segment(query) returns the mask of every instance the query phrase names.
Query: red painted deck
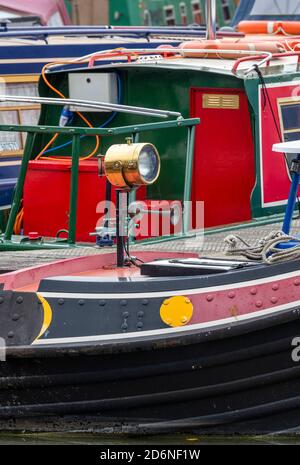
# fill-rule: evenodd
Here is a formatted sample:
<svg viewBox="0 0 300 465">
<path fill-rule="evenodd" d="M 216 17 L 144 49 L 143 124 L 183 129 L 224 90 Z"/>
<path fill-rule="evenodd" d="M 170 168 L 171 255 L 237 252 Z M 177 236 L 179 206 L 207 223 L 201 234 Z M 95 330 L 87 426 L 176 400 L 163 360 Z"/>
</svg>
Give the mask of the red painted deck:
<svg viewBox="0 0 300 465">
<path fill-rule="evenodd" d="M 37 292 L 39 284 L 42 279 L 57 276 L 102 276 L 107 278 L 130 277 L 139 275 L 139 268 L 133 267 L 127 267 L 123 269 L 117 269 L 115 264 L 116 262 L 116 256 L 114 252 L 104 254 L 99 254 L 62 260 L 34 267 L 24 269 L 0 275 L 0 284 L 4 283 L 4 290 L 14 290 L 28 292 Z M 196 257 L 196 254 L 190 254 L 163 252 L 140 252 L 138 257 L 144 261 L 152 261 L 156 259 L 191 257 Z"/>
</svg>

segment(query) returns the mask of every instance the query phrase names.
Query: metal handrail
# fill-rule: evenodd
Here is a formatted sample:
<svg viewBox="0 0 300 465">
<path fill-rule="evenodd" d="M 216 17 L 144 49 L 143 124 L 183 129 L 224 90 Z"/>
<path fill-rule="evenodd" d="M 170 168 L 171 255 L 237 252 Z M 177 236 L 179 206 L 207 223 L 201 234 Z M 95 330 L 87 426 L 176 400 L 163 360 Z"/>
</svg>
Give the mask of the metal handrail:
<svg viewBox="0 0 300 465">
<path fill-rule="evenodd" d="M 233 50 L 229 50 L 213 49 L 197 49 L 189 48 L 191 49 L 170 48 L 165 47 L 157 49 L 127 49 L 117 50 L 113 49 L 100 52 L 96 52 L 90 56 L 88 67 L 94 66 L 95 62 L 103 59 L 112 58 L 116 58 L 119 56 L 134 58 L 136 57 L 138 58 L 142 55 L 160 55 L 163 57 L 169 55 L 184 57 L 184 53 L 191 53 L 207 55 L 213 55 L 217 54 L 222 55 L 232 55 Z M 253 57 L 253 51 L 247 50 L 234 50 L 237 55 L 249 55 L 249 57 Z M 270 58 L 272 57 L 272 53 L 264 51 L 260 51 L 256 52 L 259 57 L 265 57 L 266 55 Z M 55 63 L 51 69 L 57 67 L 61 67 L 63 66 Z"/>
<path fill-rule="evenodd" d="M 190 201 L 195 134 L 195 127 L 200 123 L 200 119 L 196 118 L 192 118 L 186 119 L 182 118 L 177 120 L 143 124 L 132 126 L 125 126 L 114 128 L 103 128 L 65 127 L 45 126 L 39 125 L 35 126 L 17 125 L 0 125 L 0 131 L 27 132 L 27 139 L 20 170 L 20 173 L 16 187 L 11 209 L 4 235 L 0 242 L 0 250 L 20 250 L 42 248 L 59 248 L 69 246 L 74 247 L 76 244 L 76 232 L 77 210 L 78 188 L 79 164 L 80 158 L 80 144 L 82 135 L 93 135 L 112 136 L 122 134 L 129 134 L 136 142 L 139 132 L 161 129 L 184 127 L 188 129 L 188 135 L 184 195 L 184 201 Z M 25 242 L 16 242 L 12 240 L 13 230 L 20 206 L 29 162 L 32 158 L 35 134 L 42 133 L 58 133 L 56 132 L 72 135 L 71 183 L 70 196 L 68 239 L 67 244 L 58 241 L 50 243 L 36 244 Z M 189 217 L 187 214 L 184 223 L 185 231 L 189 226 Z"/>
<path fill-rule="evenodd" d="M 0 102 L 21 102 L 39 104 L 66 106 L 65 105 L 92 109 L 100 111 L 100 110 L 111 111 L 122 113 L 132 114 L 146 116 L 150 116 L 162 118 L 176 117 L 181 118 L 181 113 L 177 112 L 140 107 L 117 104 L 111 104 L 104 102 L 99 102 L 79 99 L 59 98 L 33 97 L 22 96 L 0 95 Z"/>
<path fill-rule="evenodd" d="M 290 57 L 298 57 L 298 64 L 300 61 L 300 50 L 299 52 L 293 51 L 288 52 L 279 53 L 271 54 L 273 53 L 264 52 L 265 56 L 265 58 L 259 63 L 255 66 L 261 67 L 263 64 L 270 64 L 270 61 L 274 59 Z M 233 73 L 237 74 L 238 67 L 239 67 L 241 63 L 245 62 L 259 59 L 261 57 L 256 55 L 257 56 L 244 57 L 237 60 L 234 65 L 232 69 Z M 244 72 L 248 74 L 255 69 L 253 64 L 249 69 Z"/>
<path fill-rule="evenodd" d="M 173 36 L 198 36 L 205 37 L 206 29 L 199 27 L 153 27 L 149 28 L 145 27 L 127 27 L 95 26 L 75 26 L 53 27 L 41 26 L 43 27 L 16 27 L 0 28 L 0 37 L 5 38 L 30 37 L 38 39 L 42 37 L 47 37 L 60 35 L 63 36 L 75 35 L 88 36 L 121 36 L 146 38 L 150 36 L 162 35 Z M 244 37 L 243 33 L 227 31 L 217 31 L 217 37 Z"/>
<path fill-rule="evenodd" d="M 178 119 L 160 122 L 140 124 L 113 128 L 98 128 L 62 126 L 46 126 L 40 125 L 36 126 L 32 125 L 0 125 L 0 131 L 17 132 L 23 132 L 41 134 L 57 133 L 72 136 L 76 135 L 95 136 L 97 135 L 102 136 L 108 136 L 128 134 L 137 134 L 151 130 L 172 128 L 177 127 L 187 127 L 198 124 L 199 119 L 197 118 Z"/>
</svg>

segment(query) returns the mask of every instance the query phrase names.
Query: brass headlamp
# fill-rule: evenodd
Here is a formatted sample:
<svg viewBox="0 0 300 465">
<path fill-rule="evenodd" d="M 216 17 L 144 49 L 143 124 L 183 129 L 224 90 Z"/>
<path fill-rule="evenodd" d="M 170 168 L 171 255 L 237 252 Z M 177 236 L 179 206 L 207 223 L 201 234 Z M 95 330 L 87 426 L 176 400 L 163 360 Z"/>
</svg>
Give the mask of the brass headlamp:
<svg viewBox="0 0 300 465">
<path fill-rule="evenodd" d="M 152 184 L 158 179 L 160 172 L 160 157 L 158 152 L 154 145 L 147 143 L 133 143 L 129 139 L 127 144 L 114 145 L 109 148 L 105 156 L 104 161 L 105 174 L 109 182 L 118 189 L 129 189 Z"/>
</svg>

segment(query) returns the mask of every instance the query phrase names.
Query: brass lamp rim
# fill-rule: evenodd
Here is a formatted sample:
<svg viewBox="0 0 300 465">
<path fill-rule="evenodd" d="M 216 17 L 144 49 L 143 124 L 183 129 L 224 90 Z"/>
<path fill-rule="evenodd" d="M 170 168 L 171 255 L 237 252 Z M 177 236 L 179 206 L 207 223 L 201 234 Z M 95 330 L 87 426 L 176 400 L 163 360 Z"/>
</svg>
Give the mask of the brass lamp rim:
<svg viewBox="0 0 300 465">
<path fill-rule="evenodd" d="M 159 178 L 161 166 L 160 157 L 158 151 L 154 145 L 150 143 L 128 143 L 126 144 L 117 144 L 113 145 L 108 149 L 104 158 L 104 167 L 106 176 L 109 182 L 116 187 L 122 189 L 130 189 L 135 187 L 152 185 Z M 154 178 L 150 180 L 148 180 L 140 173 L 139 158 L 142 152 L 145 147 L 151 147 L 156 156 L 157 162 L 157 172 Z"/>
</svg>

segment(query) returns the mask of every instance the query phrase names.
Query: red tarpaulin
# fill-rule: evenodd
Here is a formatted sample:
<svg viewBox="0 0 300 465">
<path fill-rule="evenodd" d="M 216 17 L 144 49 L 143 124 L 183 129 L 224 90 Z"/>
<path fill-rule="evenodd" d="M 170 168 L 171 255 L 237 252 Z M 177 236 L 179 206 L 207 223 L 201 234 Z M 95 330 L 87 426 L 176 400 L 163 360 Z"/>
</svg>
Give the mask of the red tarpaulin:
<svg viewBox="0 0 300 465">
<path fill-rule="evenodd" d="M 46 25 L 50 19 L 55 13 L 59 13 L 62 20 L 64 24 L 72 24 L 70 19 L 65 5 L 64 0 L 31 0 L 26 2 L 23 0 L 0 0 L 0 10 L 19 14 L 39 16 L 42 21 L 42 23 Z"/>
</svg>

